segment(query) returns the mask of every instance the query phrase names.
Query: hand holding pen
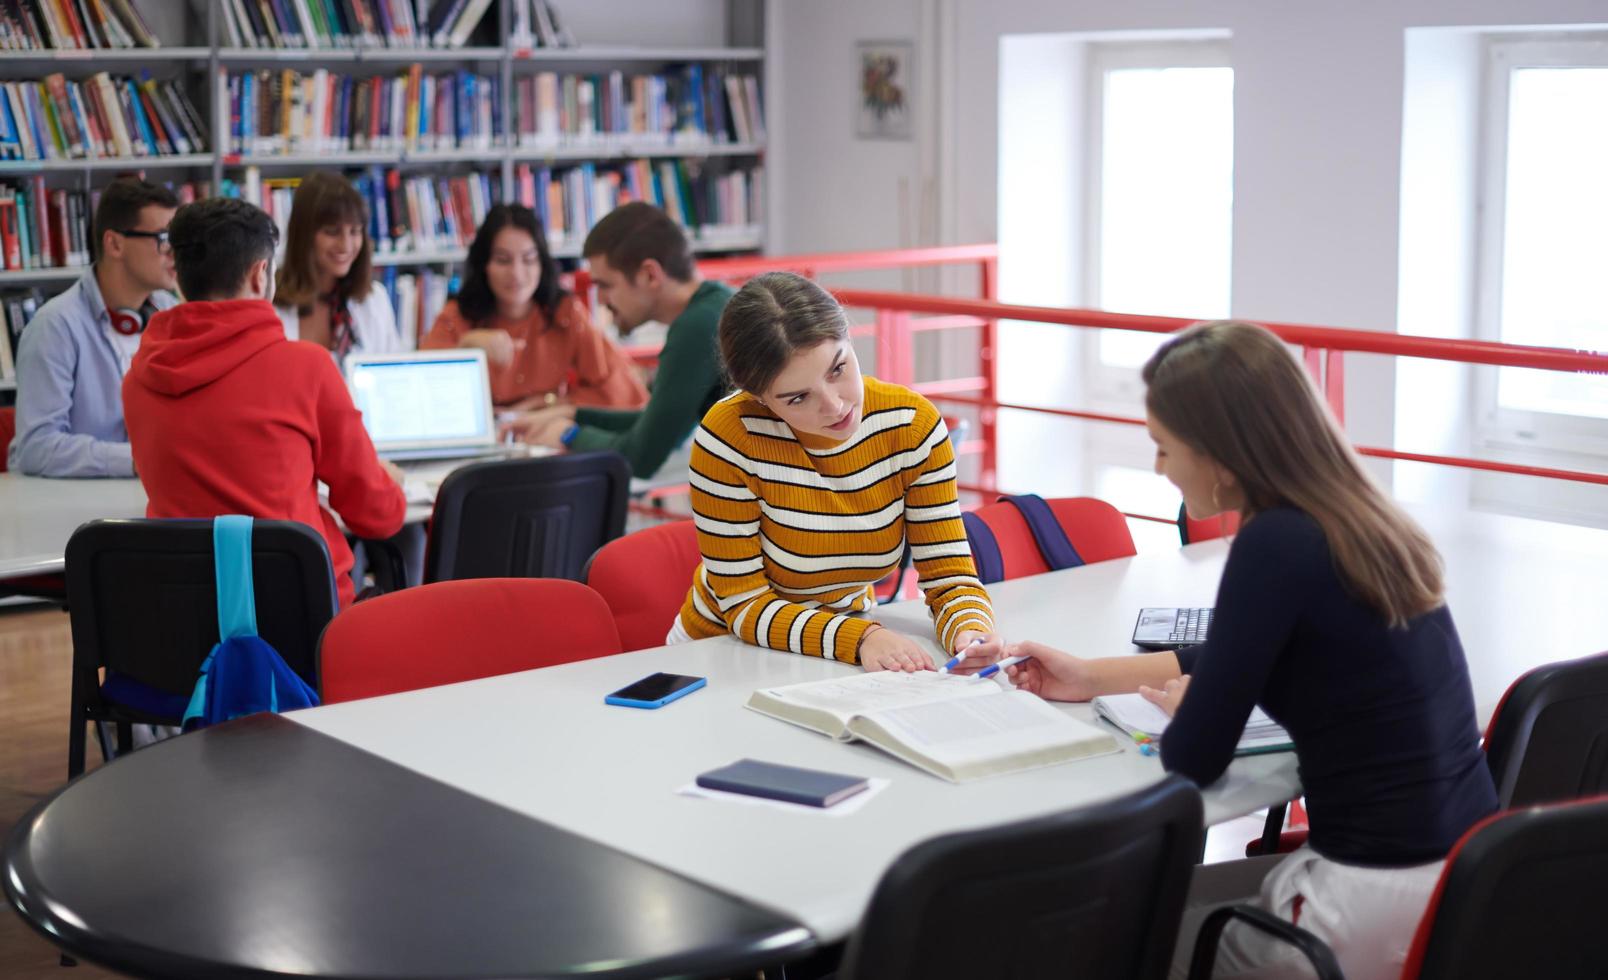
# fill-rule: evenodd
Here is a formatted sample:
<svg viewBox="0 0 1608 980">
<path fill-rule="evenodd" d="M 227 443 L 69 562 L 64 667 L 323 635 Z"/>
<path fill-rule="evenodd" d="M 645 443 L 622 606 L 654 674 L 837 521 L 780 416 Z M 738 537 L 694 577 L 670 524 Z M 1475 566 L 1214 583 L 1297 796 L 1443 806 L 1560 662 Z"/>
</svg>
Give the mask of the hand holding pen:
<svg viewBox="0 0 1608 980">
<path fill-rule="evenodd" d="M 1003 656 L 1005 652 L 1005 641 L 996 634 L 965 629 L 956 634 L 954 655 L 938 669 L 940 674 L 966 674 L 973 673 Z"/>
</svg>

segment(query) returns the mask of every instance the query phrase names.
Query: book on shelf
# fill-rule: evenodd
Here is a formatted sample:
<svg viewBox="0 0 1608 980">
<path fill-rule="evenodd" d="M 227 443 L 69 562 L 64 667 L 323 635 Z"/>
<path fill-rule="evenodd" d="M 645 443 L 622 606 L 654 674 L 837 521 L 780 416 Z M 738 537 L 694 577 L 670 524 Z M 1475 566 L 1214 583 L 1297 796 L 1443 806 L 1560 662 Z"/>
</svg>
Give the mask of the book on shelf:
<svg viewBox="0 0 1608 980">
<path fill-rule="evenodd" d="M 54 72 L 37 81 L 17 80 L 0 81 L 0 160 L 52 160 L 107 159 L 181 155 L 206 152 L 207 142 L 201 118 L 181 87 L 171 80 L 115 76 L 100 71 L 81 81 Z"/>
<path fill-rule="evenodd" d="M 758 142 L 764 132 L 757 76 L 729 73 L 724 69 L 692 64 L 668 72 L 628 75 L 618 70 L 593 74 L 544 71 L 520 75 L 513 80 L 510 119 L 515 141 L 522 147 L 542 150 L 569 147 L 662 146 L 669 147 Z"/>
<path fill-rule="evenodd" d="M 16 381 L 15 353 L 23 330 L 45 300 L 40 290 L 35 288 L 25 290 L 9 291 L 0 296 L 0 342 L 0 381 Z"/>
<path fill-rule="evenodd" d="M 160 47 L 160 39 L 155 36 L 140 13 L 136 0 L 6 0 L 0 3 L 0 50 L 70 50 L 151 48 Z"/>
<path fill-rule="evenodd" d="M 393 266 L 388 266 L 376 271 L 376 286 L 383 286 L 392 301 L 403 349 L 414 350 L 420 337 L 429 331 L 450 296 L 457 292 L 458 276 L 426 268 L 414 270 Z"/>
<path fill-rule="evenodd" d="M 1160 739 L 1171 720 L 1170 716 L 1138 693 L 1099 696 L 1093 699 L 1092 705 L 1097 715 L 1131 736 L 1140 735 L 1153 739 Z M 1291 750 L 1293 745 L 1288 733 L 1258 707 L 1253 709 L 1236 749 L 1236 756 Z"/>
<path fill-rule="evenodd" d="M 320 68 L 307 72 L 290 69 L 267 69 L 230 74 L 222 85 L 229 109 L 228 147 L 239 155 L 274 155 L 343 152 L 389 152 L 407 150 L 490 150 L 500 143 L 500 80 L 495 76 L 477 74 L 463 70 L 427 74 L 417 62 L 392 76 L 356 77 Z"/>
<path fill-rule="evenodd" d="M 268 0 L 219 0 L 224 36 L 231 47 L 250 49 L 346 49 L 379 47 L 400 48 L 419 47 L 458 48 L 476 40 L 489 44 L 497 44 L 495 19 L 485 16 L 493 8 L 490 0 Z"/>
<path fill-rule="evenodd" d="M 752 710 L 845 741 L 862 740 L 914 766 L 954 782 L 1031 769 L 1119 751 L 1113 735 L 1073 718 L 1034 695 L 975 678 L 931 673 L 874 672 L 755 691 L 746 704 Z"/>
<path fill-rule="evenodd" d="M 761 166 L 712 173 L 695 162 L 678 159 L 640 159 L 608 164 L 583 163 L 562 168 L 520 163 L 515 170 L 515 199 L 536 211 L 552 244 L 579 243 L 594 224 L 615 207 L 633 201 L 643 201 L 660 208 L 689 231 L 694 241 L 717 242 L 751 237 L 764 220 L 764 174 Z"/>
<path fill-rule="evenodd" d="M 552 0 L 509 0 L 511 4 L 509 42 L 515 50 L 525 50 L 537 48 L 575 48 L 575 39 Z"/>
</svg>

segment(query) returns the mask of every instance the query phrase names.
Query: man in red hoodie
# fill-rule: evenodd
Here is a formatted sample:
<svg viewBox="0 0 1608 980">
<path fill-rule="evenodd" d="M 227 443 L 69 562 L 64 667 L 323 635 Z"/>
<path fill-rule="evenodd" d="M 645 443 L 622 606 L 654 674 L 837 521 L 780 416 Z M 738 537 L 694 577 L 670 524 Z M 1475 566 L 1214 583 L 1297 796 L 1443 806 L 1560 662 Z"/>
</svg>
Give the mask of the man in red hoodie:
<svg viewBox="0 0 1608 980">
<path fill-rule="evenodd" d="M 396 470 L 378 458 L 336 365 L 321 346 L 288 340 L 271 300 L 277 230 L 266 213 L 243 201 L 213 198 L 184 206 L 168 226 L 179 287 L 188 301 L 152 317 L 123 384 L 125 420 L 137 472 L 149 497 L 147 515 L 154 518 L 205 518 L 227 514 L 300 521 L 320 531 L 328 546 L 342 606 L 353 601 L 352 553 L 334 517 L 319 504 L 317 483 L 328 484 L 330 505 L 356 536 L 383 539 L 396 533 L 404 521 L 405 501 Z"/>
</svg>

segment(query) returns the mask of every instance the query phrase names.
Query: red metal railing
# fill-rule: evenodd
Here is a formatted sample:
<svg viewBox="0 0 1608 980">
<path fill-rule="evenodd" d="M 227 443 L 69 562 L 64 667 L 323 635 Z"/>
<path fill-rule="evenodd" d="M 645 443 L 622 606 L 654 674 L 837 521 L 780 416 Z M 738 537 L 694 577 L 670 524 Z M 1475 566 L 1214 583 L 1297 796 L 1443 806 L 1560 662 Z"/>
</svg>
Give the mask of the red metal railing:
<svg viewBox="0 0 1608 980">
<path fill-rule="evenodd" d="M 979 438 L 961 445 L 960 451 L 979 456 L 978 483 L 961 485 L 964 491 L 997 493 L 997 412 L 1010 410 L 1128 425 L 1144 425 L 1139 417 L 1000 401 L 997 394 L 997 322 L 1009 320 L 1091 329 L 1113 329 L 1168 334 L 1196 321 L 1182 318 L 1111 313 L 1097 310 L 1014 305 L 995 302 L 998 279 L 998 248 L 994 244 L 931 248 L 711 260 L 698 264 L 704 277 L 737 283 L 765 271 L 788 270 L 813 278 L 827 273 L 974 264 L 978 270 L 977 299 L 843 288 L 832 290 L 847 309 L 874 311 L 874 322 L 855 326 L 853 334 L 874 338 L 877 377 L 912 387 L 937 402 L 974 407 L 978 411 Z M 1302 349 L 1303 360 L 1338 419 L 1344 420 L 1344 353 L 1357 352 L 1474 364 L 1608 374 L 1608 354 L 1295 324 L 1262 323 L 1280 337 Z M 913 337 L 923 331 L 978 328 L 978 373 L 964 377 L 916 381 Z M 1387 447 L 1357 446 L 1364 456 L 1607 485 L 1608 473 L 1531 466 L 1467 457 L 1409 452 Z M 657 346 L 627 347 L 632 356 L 651 361 L 657 354 Z M 585 297 L 590 282 L 583 271 L 576 275 L 576 290 Z M 1129 513 L 1131 517 L 1170 522 L 1173 518 Z"/>
</svg>

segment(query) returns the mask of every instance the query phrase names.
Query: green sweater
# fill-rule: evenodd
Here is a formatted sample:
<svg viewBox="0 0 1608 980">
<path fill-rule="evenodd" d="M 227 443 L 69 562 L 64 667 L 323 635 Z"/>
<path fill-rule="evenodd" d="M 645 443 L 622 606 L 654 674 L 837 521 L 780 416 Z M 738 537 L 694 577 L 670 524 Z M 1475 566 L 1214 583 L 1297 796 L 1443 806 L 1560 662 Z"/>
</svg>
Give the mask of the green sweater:
<svg viewBox="0 0 1608 980">
<path fill-rule="evenodd" d="M 647 406 L 639 410 L 618 410 L 578 407 L 574 420 L 580 427 L 568 445 L 571 451 L 614 449 L 627 459 L 636 478 L 652 477 L 671 453 L 684 444 L 713 404 L 728 392 L 717 352 L 717 328 L 722 311 L 735 290 L 724 284 L 704 281 L 696 290 L 684 311 L 670 324 Z"/>
</svg>

